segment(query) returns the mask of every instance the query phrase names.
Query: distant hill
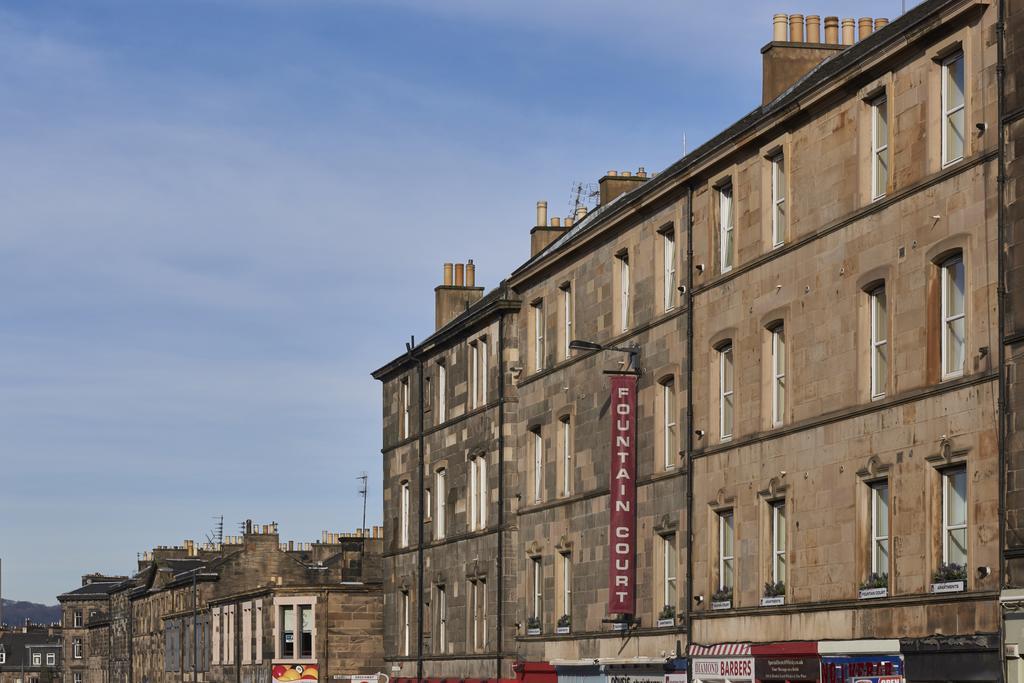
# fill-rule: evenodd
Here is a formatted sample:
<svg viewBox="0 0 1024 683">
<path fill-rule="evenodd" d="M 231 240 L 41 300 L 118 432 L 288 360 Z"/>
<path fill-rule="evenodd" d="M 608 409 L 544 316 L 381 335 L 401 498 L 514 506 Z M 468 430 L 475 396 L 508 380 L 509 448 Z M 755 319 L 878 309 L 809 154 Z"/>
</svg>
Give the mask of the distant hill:
<svg viewBox="0 0 1024 683">
<path fill-rule="evenodd" d="M 59 605 L 48 606 L 36 603 L 2 599 L 2 621 L 11 626 L 24 624 L 25 619 L 29 619 L 34 623 L 47 625 L 53 623 L 59 622 L 61 617 L 61 610 Z"/>
</svg>

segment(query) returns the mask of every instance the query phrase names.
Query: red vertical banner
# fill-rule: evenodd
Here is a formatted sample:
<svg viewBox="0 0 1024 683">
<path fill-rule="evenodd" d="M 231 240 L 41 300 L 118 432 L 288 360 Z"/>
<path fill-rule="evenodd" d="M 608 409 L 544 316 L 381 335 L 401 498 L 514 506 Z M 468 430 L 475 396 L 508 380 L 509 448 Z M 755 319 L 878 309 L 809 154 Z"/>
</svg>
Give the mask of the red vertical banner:
<svg viewBox="0 0 1024 683">
<path fill-rule="evenodd" d="M 609 592 L 607 613 L 635 615 L 636 547 L 636 462 L 637 374 L 612 374 L 611 379 L 611 439 L 609 553 Z"/>
</svg>

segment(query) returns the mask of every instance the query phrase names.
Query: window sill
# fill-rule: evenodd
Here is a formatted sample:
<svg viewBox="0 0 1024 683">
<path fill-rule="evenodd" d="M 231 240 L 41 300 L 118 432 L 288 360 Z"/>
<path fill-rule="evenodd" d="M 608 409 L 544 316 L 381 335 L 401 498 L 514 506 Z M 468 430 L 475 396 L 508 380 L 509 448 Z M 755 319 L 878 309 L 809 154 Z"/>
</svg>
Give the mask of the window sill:
<svg viewBox="0 0 1024 683">
<path fill-rule="evenodd" d="M 271 660 L 271 664 L 317 664 L 318 660 L 315 658 L 275 658 Z"/>
</svg>

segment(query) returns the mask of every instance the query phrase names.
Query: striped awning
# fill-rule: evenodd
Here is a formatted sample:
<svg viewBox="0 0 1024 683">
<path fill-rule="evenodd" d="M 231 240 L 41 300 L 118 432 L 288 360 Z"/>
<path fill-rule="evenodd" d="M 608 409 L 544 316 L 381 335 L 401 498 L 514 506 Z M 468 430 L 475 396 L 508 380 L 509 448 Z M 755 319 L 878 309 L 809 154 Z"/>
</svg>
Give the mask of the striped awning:
<svg viewBox="0 0 1024 683">
<path fill-rule="evenodd" d="M 751 655 L 751 647 L 749 643 L 726 643 L 707 646 L 702 645 L 690 644 L 689 651 L 690 656 L 702 657 L 738 657 Z"/>
</svg>

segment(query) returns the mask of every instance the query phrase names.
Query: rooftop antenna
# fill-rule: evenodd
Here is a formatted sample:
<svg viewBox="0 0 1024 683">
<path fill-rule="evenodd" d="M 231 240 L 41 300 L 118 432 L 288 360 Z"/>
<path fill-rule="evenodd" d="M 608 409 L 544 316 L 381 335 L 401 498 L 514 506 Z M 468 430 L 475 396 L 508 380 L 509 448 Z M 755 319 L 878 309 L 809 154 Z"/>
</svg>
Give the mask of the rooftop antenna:
<svg viewBox="0 0 1024 683">
<path fill-rule="evenodd" d="M 357 479 L 361 481 L 361 487 L 358 492 L 362 496 L 363 502 L 362 524 L 360 532 L 361 537 L 365 535 L 366 525 L 366 512 L 367 504 L 368 482 L 368 475 L 366 471 L 363 471 L 361 475 Z"/>
<path fill-rule="evenodd" d="M 206 535 L 207 542 L 212 545 L 222 545 L 223 543 L 224 519 L 222 515 L 212 517 L 216 522 L 212 531 Z"/>
<path fill-rule="evenodd" d="M 685 130 L 682 135 L 682 139 L 683 155 L 685 156 L 687 152 L 687 142 Z"/>
<path fill-rule="evenodd" d="M 571 188 L 571 206 L 570 216 L 575 216 L 577 209 L 584 207 L 589 210 L 596 204 L 596 199 L 599 195 L 599 189 L 592 183 L 586 183 L 578 181 L 574 181 Z"/>
</svg>

